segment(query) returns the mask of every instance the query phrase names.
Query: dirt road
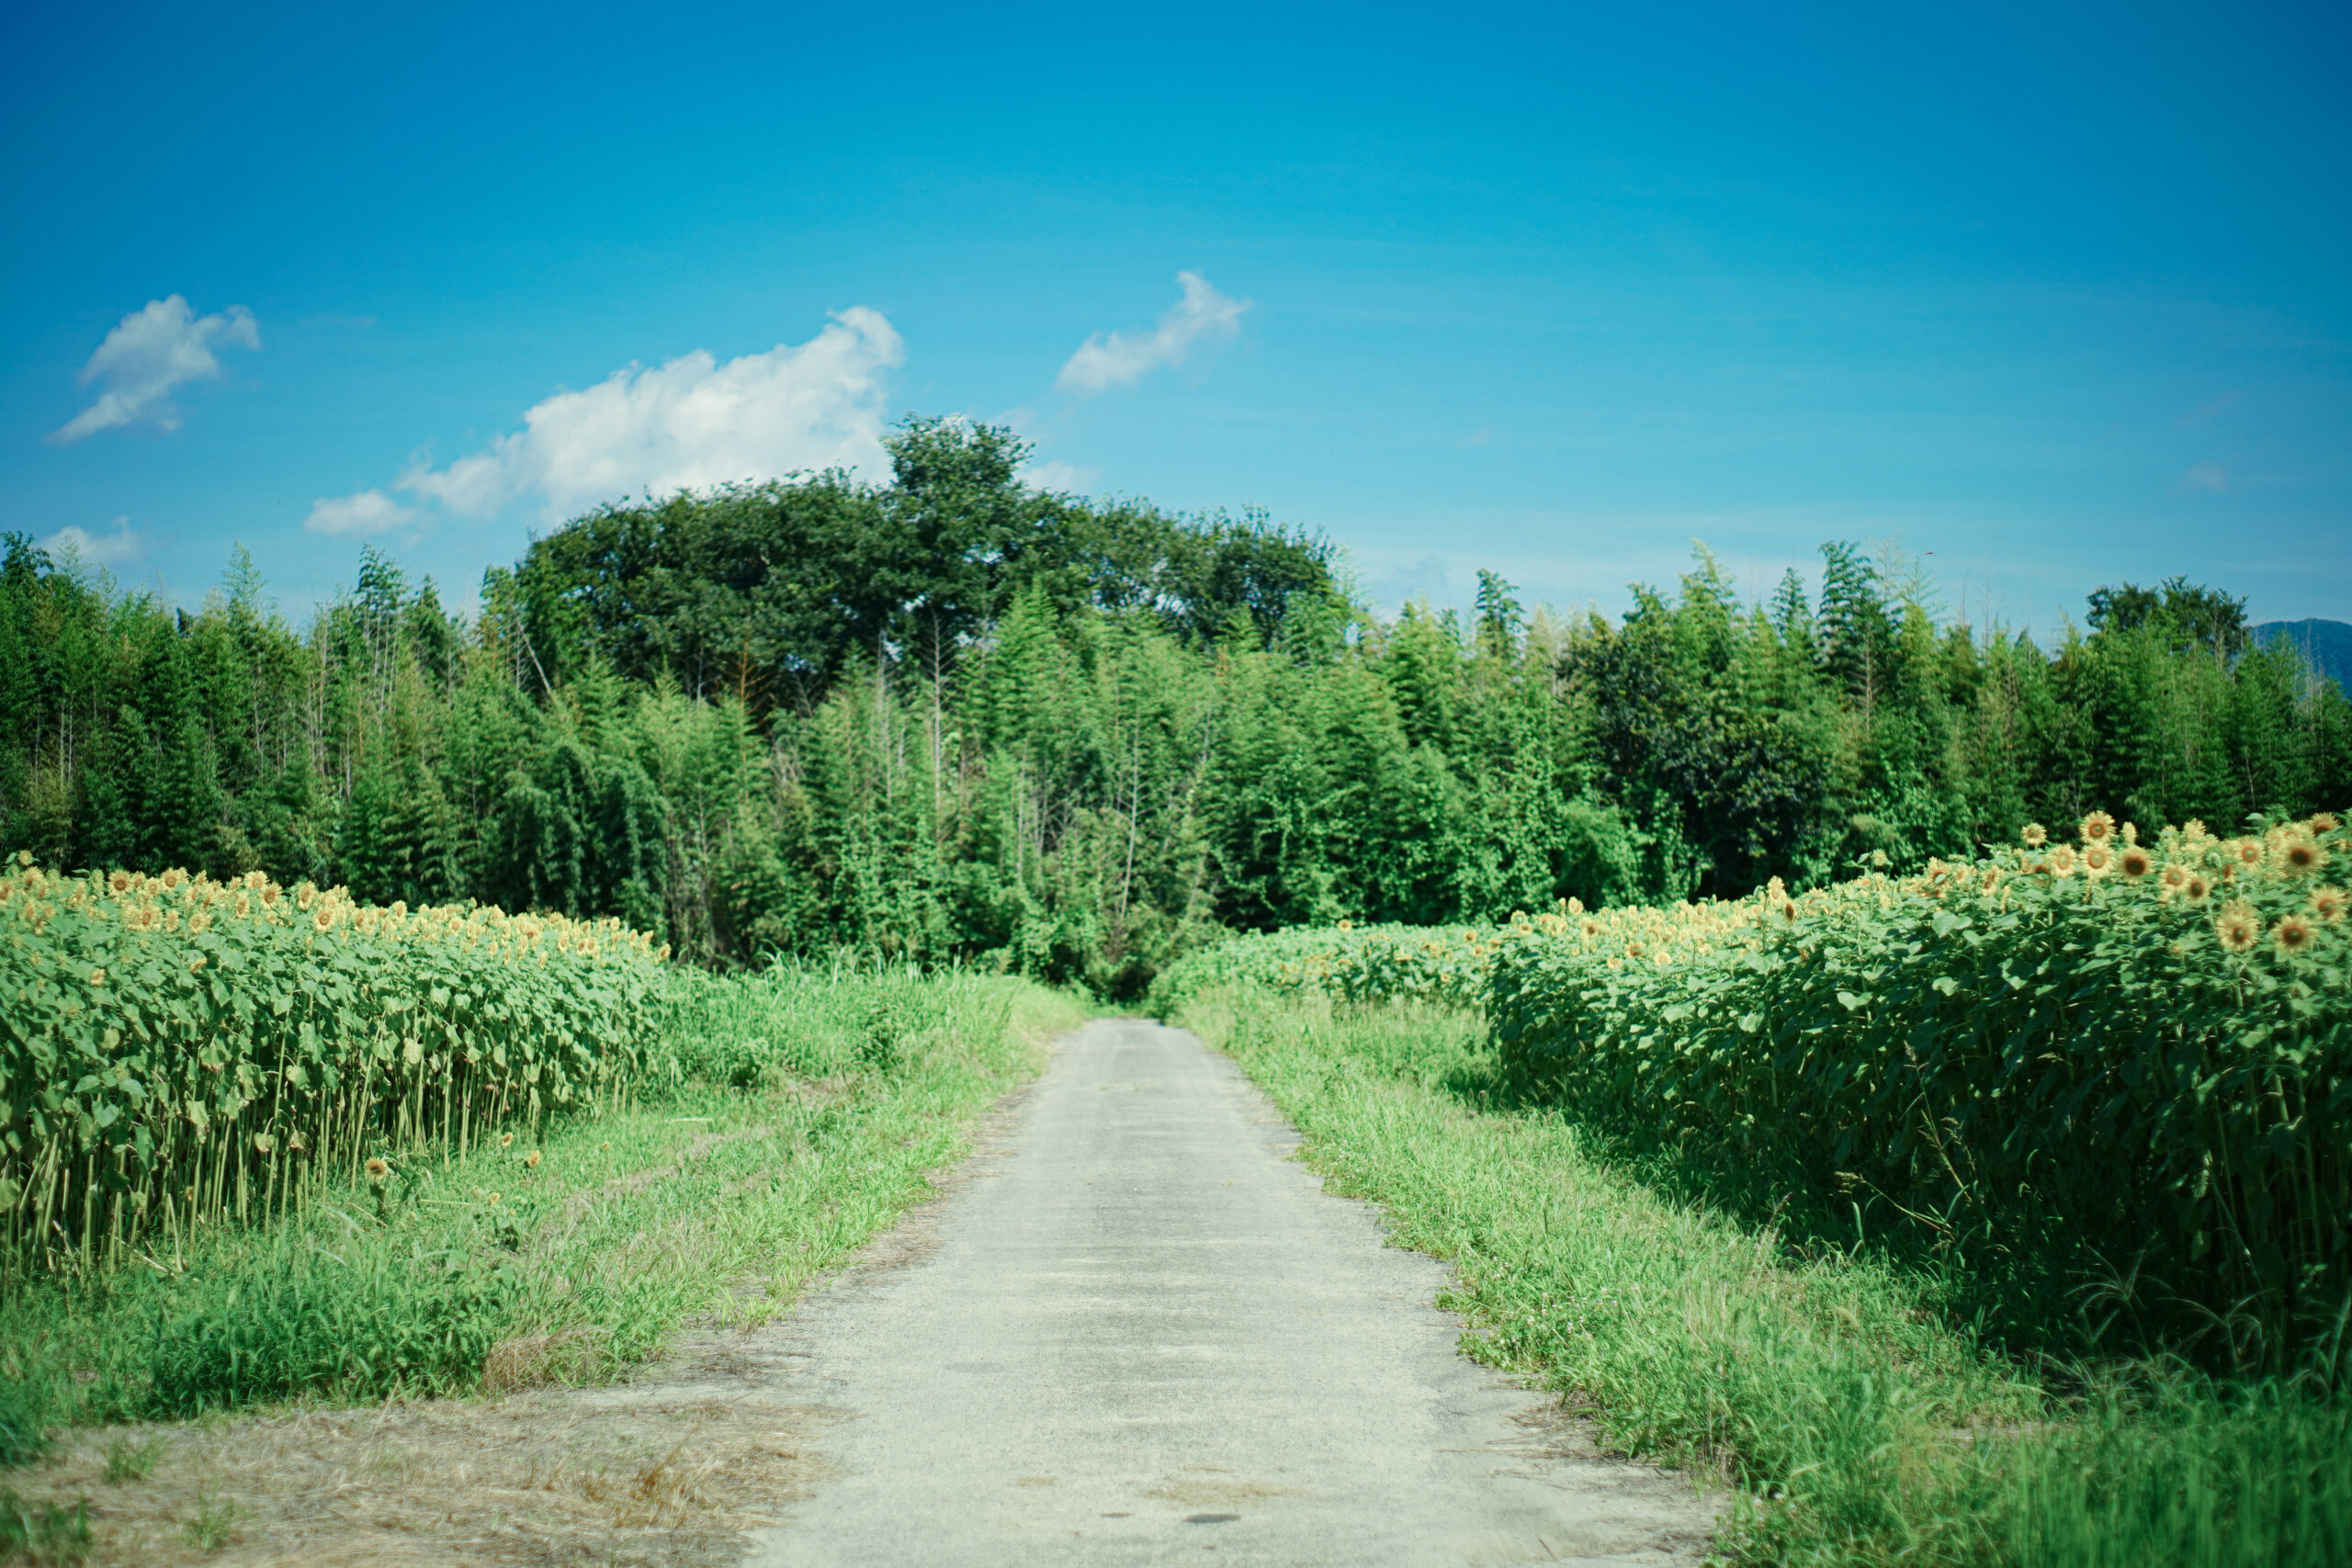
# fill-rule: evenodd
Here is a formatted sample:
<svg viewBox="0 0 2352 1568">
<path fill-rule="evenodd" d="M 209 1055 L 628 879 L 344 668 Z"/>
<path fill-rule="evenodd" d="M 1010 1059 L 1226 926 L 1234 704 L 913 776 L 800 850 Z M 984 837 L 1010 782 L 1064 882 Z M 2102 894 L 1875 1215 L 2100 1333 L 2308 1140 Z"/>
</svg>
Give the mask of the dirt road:
<svg viewBox="0 0 2352 1568">
<path fill-rule="evenodd" d="M 1097 1022 L 1070 1038 L 978 1171 L 914 1223 L 899 1266 L 860 1269 L 808 1299 L 769 1343 L 778 1396 L 823 1413 L 820 1480 L 745 1561 L 761 1568 L 1205 1562 L 1284 1564 L 1663 1563 L 1696 1556 L 1710 1510 L 1687 1482 L 1586 1454 L 1553 1399 L 1521 1389 L 1457 1354 L 1458 1323 L 1432 1306 L 1444 1271 L 1428 1258 L 1386 1247 L 1374 1212 L 1332 1195 L 1286 1154 L 1295 1137 L 1231 1065 L 1183 1032 L 1136 1021 Z"/>
</svg>

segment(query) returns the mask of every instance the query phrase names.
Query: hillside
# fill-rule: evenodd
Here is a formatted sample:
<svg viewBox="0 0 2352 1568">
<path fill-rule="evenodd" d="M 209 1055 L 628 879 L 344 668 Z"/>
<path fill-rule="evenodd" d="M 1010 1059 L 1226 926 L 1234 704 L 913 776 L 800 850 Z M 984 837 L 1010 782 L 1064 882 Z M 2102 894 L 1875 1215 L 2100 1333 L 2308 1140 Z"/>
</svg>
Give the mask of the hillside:
<svg viewBox="0 0 2352 1568">
<path fill-rule="evenodd" d="M 2287 641 L 2302 652 L 2307 661 L 2334 680 L 2340 688 L 2352 692 L 2352 624 L 2323 618 L 2310 618 L 2297 621 L 2257 624 L 2251 630 L 2258 642 L 2266 647 L 2276 641 Z"/>
</svg>

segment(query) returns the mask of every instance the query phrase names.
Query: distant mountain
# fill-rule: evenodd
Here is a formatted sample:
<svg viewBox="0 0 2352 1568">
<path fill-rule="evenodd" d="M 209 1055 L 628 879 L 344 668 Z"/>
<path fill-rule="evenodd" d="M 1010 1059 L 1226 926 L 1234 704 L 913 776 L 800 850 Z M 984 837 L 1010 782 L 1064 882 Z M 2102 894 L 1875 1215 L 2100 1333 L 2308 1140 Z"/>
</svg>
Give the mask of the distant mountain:
<svg viewBox="0 0 2352 1568">
<path fill-rule="evenodd" d="M 2302 652 L 2307 662 L 2335 680 L 2340 688 L 2352 694 L 2352 624 L 2328 619 L 2313 618 L 2297 621 L 2257 624 L 2250 629 L 2256 641 L 2266 646 L 2283 639 L 2290 642 Z"/>
</svg>

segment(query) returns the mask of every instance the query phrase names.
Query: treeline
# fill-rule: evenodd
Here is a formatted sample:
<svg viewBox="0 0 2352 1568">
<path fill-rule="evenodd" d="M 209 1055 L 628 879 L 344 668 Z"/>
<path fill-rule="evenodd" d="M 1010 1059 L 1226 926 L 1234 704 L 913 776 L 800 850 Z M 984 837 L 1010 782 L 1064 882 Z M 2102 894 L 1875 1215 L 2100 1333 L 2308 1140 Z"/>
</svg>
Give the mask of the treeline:
<svg viewBox="0 0 2352 1568">
<path fill-rule="evenodd" d="M 2103 591 L 2054 648 L 1943 617 L 1916 570 L 1832 544 L 1817 604 L 1792 572 L 1767 604 L 1745 604 L 1704 554 L 1672 593 L 1644 589 L 1623 621 L 1529 611 L 1490 573 L 1468 617 L 1413 605 L 1385 620 L 1351 600 L 1327 543 L 1253 516 L 1194 518 L 1036 492 L 1014 478 L 1024 450 L 1008 432 L 955 421 L 910 421 L 890 437 L 893 480 L 875 486 L 838 474 L 600 510 L 533 544 L 516 567 L 487 574 L 477 615 L 457 617 L 380 554 L 364 554 L 356 587 L 296 629 L 270 609 L 247 556 L 198 610 L 178 609 L 51 561 L 17 535 L 0 570 L 0 842 L 57 866 L 180 866 L 345 884 L 369 902 L 463 899 L 625 919 L 712 964 L 842 948 L 985 963 L 1133 994 L 1174 953 L 1218 931 L 1352 919 L 1431 923 L 1495 917 L 1573 896 L 1595 906 L 1742 894 L 1775 874 L 1805 887 L 1877 852 L 1905 868 L 2099 807 L 2148 822 L 2312 810 L 2352 802 L 2352 708 L 2285 648 L 2250 648 L 2240 601 L 2183 582 Z"/>
</svg>

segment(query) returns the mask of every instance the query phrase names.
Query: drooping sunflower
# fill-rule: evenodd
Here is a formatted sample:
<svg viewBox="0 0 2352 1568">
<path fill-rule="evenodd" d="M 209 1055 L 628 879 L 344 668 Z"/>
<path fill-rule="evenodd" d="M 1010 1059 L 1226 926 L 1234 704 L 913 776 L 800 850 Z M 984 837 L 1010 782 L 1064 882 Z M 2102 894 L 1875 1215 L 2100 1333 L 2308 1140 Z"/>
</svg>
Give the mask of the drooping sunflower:
<svg viewBox="0 0 2352 1568">
<path fill-rule="evenodd" d="M 2029 822 L 2022 831 L 2022 840 L 2026 846 L 2038 849 L 2046 844 L 2048 838 L 2047 829 L 2038 822 Z"/>
<path fill-rule="evenodd" d="M 2095 810 L 2084 818 L 2080 824 L 2080 835 L 2085 843 L 2097 843 L 2109 839 L 2115 831 L 2115 819 L 2105 810 Z"/>
<path fill-rule="evenodd" d="M 2260 938 L 2262 929 L 2259 918 L 2250 905 L 2241 901 L 2234 901 L 2223 907 L 2214 919 L 2214 930 L 2221 945 L 2229 952 L 2241 953 L 2250 951 Z"/>
<path fill-rule="evenodd" d="M 2315 931 L 2310 920 L 2302 915 L 2290 913 L 2280 919 L 2274 927 L 2271 933 L 2274 944 L 2283 956 L 2295 956 L 2308 950 L 2315 938 Z"/>
<path fill-rule="evenodd" d="M 2324 811 L 2313 815 L 2305 823 L 2306 829 L 2314 835 L 2335 831 L 2339 825 L 2339 820 L 2334 813 Z"/>
<path fill-rule="evenodd" d="M 2118 858 L 2117 868 L 2126 879 L 2135 881 L 2141 880 L 2150 874 L 2154 868 L 2154 860 L 2146 850 L 2135 844 L 2129 844 Z"/>
</svg>

